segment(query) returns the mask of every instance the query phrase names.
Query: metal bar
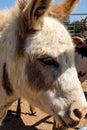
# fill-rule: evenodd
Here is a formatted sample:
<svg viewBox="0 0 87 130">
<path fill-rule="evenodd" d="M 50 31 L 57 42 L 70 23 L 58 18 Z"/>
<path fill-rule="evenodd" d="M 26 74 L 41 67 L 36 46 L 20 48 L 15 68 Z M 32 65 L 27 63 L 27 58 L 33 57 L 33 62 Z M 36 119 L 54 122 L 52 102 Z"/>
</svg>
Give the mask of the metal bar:
<svg viewBox="0 0 87 130">
<path fill-rule="evenodd" d="M 72 15 L 87 15 L 87 13 L 72 13 L 74 14 L 69 14 Z"/>
</svg>

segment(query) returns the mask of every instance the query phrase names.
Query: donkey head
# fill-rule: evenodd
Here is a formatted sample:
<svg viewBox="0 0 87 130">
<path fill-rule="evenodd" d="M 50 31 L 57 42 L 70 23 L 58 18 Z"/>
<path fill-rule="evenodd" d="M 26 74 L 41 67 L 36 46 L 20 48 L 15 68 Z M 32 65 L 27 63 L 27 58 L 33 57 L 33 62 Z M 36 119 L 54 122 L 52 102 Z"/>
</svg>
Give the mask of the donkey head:
<svg viewBox="0 0 87 130">
<path fill-rule="evenodd" d="M 58 120 L 62 120 L 67 124 L 73 124 L 73 122 L 76 122 L 85 116 L 84 110 L 87 105 L 86 100 L 81 87 L 77 74 L 74 61 L 74 46 L 71 38 L 68 32 L 65 28 L 58 20 L 58 19 L 62 20 L 67 16 L 79 0 L 64 0 L 61 4 L 57 5 L 58 16 L 55 16 L 59 19 L 54 18 L 52 17 L 55 12 L 55 7 L 57 6 L 51 7 L 52 0 L 19 0 L 18 5 L 19 12 L 18 23 L 18 35 L 19 41 L 17 46 L 18 52 L 17 50 L 17 55 L 22 58 L 22 57 L 26 59 L 25 66 L 24 75 L 24 82 L 27 81 L 24 85 L 26 93 L 26 99 L 31 103 L 35 105 L 44 111 L 52 115 Z M 78 104 L 80 105 L 75 105 Z"/>
</svg>

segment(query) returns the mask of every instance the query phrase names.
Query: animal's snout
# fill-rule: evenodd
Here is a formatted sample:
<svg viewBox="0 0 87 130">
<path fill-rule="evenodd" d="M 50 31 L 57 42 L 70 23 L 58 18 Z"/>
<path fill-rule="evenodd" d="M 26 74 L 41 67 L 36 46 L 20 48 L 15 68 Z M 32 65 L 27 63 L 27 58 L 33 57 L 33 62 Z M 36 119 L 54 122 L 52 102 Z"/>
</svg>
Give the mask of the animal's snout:
<svg viewBox="0 0 87 130">
<path fill-rule="evenodd" d="M 81 103 L 77 102 L 75 102 L 71 104 L 70 111 L 70 117 L 74 122 L 78 122 L 82 119 L 84 118 L 87 113 L 87 107 L 83 107 Z"/>
</svg>

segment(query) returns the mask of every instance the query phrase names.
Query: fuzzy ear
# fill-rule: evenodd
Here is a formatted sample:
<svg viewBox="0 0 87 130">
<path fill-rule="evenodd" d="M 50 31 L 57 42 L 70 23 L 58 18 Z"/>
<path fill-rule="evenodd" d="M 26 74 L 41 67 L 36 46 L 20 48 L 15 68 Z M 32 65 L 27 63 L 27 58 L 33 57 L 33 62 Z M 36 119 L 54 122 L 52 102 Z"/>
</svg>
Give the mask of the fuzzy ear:
<svg viewBox="0 0 87 130">
<path fill-rule="evenodd" d="M 23 32 L 23 25 L 24 27 L 24 28 L 31 29 L 39 30 L 40 29 L 43 22 L 43 19 L 46 14 L 48 14 L 48 11 L 50 7 L 53 0 L 18 0 L 19 10 L 20 8 L 20 13 L 19 22 L 21 26 L 20 28 L 22 28 L 22 34 Z"/>
<path fill-rule="evenodd" d="M 87 46 L 87 45 L 84 38 L 78 37 L 79 36 L 74 36 L 73 38 L 72 36 L 73 42 L 74 42 L 76 46 L 80 47 L 83 46 Z"/>
<path fill-rule="evenodd" d="M 67 17 L 72 11 L 76 5 L 79 1 L 80 0 L 65 0 L 62 2 L 58 3 L 58 4 L 53 6 L 50 11 L 49 15 L 51 15 L 51 16 L 56 18 L 61 21 L 64 21 Z"/>
</svg>

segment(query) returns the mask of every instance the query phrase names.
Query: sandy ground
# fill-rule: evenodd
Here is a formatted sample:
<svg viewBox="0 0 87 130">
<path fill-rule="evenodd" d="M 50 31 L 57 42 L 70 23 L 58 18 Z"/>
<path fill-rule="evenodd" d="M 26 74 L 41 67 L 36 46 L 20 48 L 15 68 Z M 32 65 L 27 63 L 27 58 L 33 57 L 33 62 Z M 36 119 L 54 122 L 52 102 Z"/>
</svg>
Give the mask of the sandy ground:
<svg viewBox="0 0 87 130">
<path fill-rule="evenodd" d="M 13 103 L 11 107 L 10 107 L 6 118 L 3 124 L 0 128 L 0 130 L 52 130 L 53 124 L 53 118 L 48 115 L 45 113 L 41 111 L 37 108 L 35 108 L 36 114 L 33 116 L 30 115 L 29 106 L 25 100 L 21 100 L 21 117 L 19 118 L 16 117 L 16 114 L 17 102 Z M 85 119 L 81 121 L 79 125 L 75 128 L 74 129 L 70 128 L 62 128 L 58 130 L 78 130 L 76 129 L 83 127 L 86 123 L 87 125 L 87 119 Z M 87 89 L 86 90 L 87 83 L 86 83 L 83 85 L 84 87 L 85 92 Z"/>
</svg>

